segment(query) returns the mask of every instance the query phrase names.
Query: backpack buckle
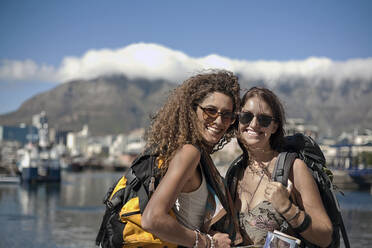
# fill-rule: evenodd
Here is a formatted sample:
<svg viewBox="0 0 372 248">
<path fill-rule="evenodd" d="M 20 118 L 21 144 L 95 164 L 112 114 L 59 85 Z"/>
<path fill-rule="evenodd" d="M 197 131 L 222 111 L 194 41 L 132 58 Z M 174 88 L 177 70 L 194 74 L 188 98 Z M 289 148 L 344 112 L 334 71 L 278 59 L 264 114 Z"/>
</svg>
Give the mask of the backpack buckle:
<svg viewBox="0 0 372 248">
<path fill-rule="evenodd" d="M 132 188 L 136 191 L 137 191 L 140 185 L 140 180 L 136 177 L 134 177 L 129 183 Z"/>
<path fill-rule="evenodd" d="M 279 176 L 283 176 L 284 174 L 284 169 L 277 169 L 276 175 Z"/>
<path fill-rule="evenodd" d="M 140 186 L 140 180 L 137 178 L 132 169 L 127 173 L 126 177 L 128 181 L 127 181 L 132 188 L 137 191 L 138 189 L 139 184 Z"/>
</svg>

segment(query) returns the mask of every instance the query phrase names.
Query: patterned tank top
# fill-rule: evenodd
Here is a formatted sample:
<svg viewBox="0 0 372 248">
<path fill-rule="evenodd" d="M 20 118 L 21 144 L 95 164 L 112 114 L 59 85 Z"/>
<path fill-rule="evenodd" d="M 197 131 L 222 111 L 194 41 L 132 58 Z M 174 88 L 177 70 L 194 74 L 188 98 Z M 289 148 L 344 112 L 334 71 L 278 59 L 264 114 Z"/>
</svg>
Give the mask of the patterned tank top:
<svg viewBox="0 0 372 248">
<path fill-rule="evenodd" d="M 262 201 L 256 206 L 248 212 L 239 212 L 239 223 L 241 228 L 249 238 L 253 241 L 254 245 L 264 245 L 268 231 L 278 230 L 285 233 L 288 231 L 288 224 L 285 220 L 274 208 L 270 202 L 266 201 Z"/>
</svg>

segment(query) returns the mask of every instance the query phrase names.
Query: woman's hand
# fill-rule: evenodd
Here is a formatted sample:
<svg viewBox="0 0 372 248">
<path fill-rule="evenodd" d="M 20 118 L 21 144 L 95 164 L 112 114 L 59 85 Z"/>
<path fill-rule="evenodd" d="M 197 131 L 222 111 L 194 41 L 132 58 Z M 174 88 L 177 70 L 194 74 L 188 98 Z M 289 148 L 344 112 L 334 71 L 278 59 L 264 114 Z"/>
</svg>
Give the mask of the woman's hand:
<svg viewBox="0 0 372 248">
<path fill-rule="evenodd" d="M 213 235 L 214 245 L 214 247 L 230 247 L 231 243 L 231 241 L 228 234 L 224 233 L 223 233 L 218 232 Z"/>
<path fill-rule="evenodd" d="M 289 199 L 293 186 L 292 182 L 288 179 L 288 186 L 286 187 L 283 186 L 282 183 L 278 182 L 269 182 L 266 187 L 264 196 L 273 206 L 279 213 L 283 213 L 290 205 L 291 203 Z"/>
</svg>

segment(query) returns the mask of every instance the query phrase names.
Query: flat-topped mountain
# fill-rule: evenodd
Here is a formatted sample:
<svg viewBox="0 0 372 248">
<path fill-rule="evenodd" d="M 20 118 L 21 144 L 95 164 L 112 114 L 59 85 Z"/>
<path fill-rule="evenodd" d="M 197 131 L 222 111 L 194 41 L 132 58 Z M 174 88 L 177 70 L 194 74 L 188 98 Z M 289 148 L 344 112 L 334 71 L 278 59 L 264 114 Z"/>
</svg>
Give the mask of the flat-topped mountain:
<svg viewBox="0 0 372 248">
<path fill-rule="evenodd" d="M 177 86 L 164 80 L 130 79 L 123 75 L 113 75 L 111 76 L 104 76 L 91 80 L 75 80 L 61 84 L 53 89 L 37 95 L 25 101 L 16 111 L 0 116 L 0 125 L 17 125 L 21 123 L 31 123 L 32 115 L 40 113 L 44 109 L 47 113 L 50 125 L 60 130 L 80 130 L 84 124 L 88 124 L 93 135 L 114 134 L 126 132 L 139 127 L 145 127 L 149 122 L 149 116 L 159 108 L 171 89 Z M 321 135 L 336 135 L 343 131 L 351 131 L 355 129 L 372 128 L 372 81 L 364 81 L 360 80 L 335 82 L 325 80 L 313 82 L 308 79 L 300 78 L 287 78 L 269 84 L 263 80 L 259 81 L 248 81 L 241 77 L 240 82 L 243 89 L 247 89 L 255 85 L 267 86 L 280 96 L 285 106 L 288 118 L 304 118 L 307 123 L 318 125 Z"/>
</svg>

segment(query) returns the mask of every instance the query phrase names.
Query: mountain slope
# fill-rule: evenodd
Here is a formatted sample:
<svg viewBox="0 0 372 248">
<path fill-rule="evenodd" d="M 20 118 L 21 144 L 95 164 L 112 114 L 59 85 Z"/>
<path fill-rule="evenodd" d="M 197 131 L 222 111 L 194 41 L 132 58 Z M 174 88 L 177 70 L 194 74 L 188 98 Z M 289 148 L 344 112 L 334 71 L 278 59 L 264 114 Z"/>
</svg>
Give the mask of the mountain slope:
<svg viewBox="0 0 372 248">
<path fill-rule="evenodd" d="M 0 125 L 17 125 L 22 122 L 31 123 L 32 115 L 45 110 L 49 118 L 50 125 L 60 130 L 80 130 L 84 124 L 88 124 L 90 129 L 94 135 L 113 134 L 130 131 L 135 128 L 148 126 L 149 120 L 149 114 L 154 113 L 165 99 L 169 92 L 175 85 L 163 80 L 154 81 L 142 79 L 131 80 L 122 75 L 101 76 L 93 80 L 76 80 L 62 84 L 50 90 L 35 96 L 24 102 L 17 111 L 0 116 Z M 284 78 L 273 83 L 269 84 L 263 80 L 259 81 L 248 81 L 241 77 L 240 81 L 243 91 L 255 85 L 268 86 L 283 100 L 288 118 L 304 118 L 307 123 L 318 125 L 321 135 L 335 136 L 344 131 L 353 131 L 356 127 L 360 130 L 366 128 L 372 129 L 372 81 L 364 81 L 360 80 L 337 82 L 322 80 L 311 80 L 304 78 Z"/>
<path fill-rule="evenodd" d="M 0 123 L 4 125 L 15 125 L 20 122 L 31 123 L 32 115 L 39 113 L 43 110 L 46 110 L 49 120 L 50 126 L 55 127 L 60 130 L 80 130 L 83 124 L 88 124 L 91 131 L 94 135 L 109 134 L 114 134 L 128 131 L 148 123 L 150 113 L 154 112 L 158 108 L 170 89 L 175 86 L 165 81 L 150 81 L 143 79 L 130 80 L 124 76 L 115 76 L 104 76 L 93 80 L 77 80 L 62 84 L 53 89 L 35 96 L 23 103 L 17 111 L 4 115 L 0 116 Z"/>
</svg>

